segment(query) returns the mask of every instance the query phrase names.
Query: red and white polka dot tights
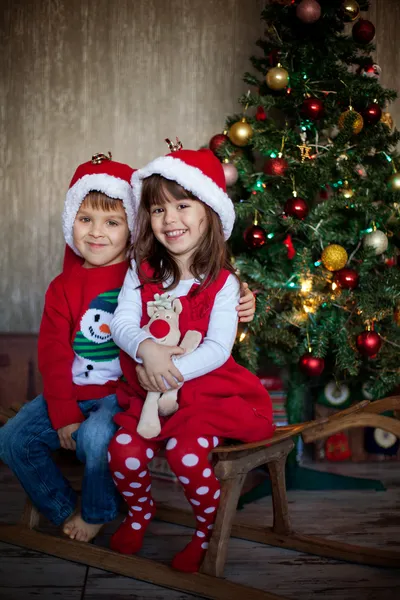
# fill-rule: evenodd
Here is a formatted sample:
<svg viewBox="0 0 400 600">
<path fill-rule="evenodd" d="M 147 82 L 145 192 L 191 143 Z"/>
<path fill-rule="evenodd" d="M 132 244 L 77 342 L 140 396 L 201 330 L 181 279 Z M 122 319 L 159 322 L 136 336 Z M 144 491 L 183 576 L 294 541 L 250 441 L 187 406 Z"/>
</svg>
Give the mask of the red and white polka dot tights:
<svg viewBox="0 0 400 600">
<path fill-rule="evenodd" d="M 218 437 L 181 435 L 170 439 L 166 446 L 166 458 L 172 470 L 177 476 L 183 487 L 186 496 L 194 511 L 197 527 L 192 539 L 183 551 L 177 554 L 173 559 L 172 566 L 177 569 L 189 572 L 198 571 L 207 548 L 215 519 L 220 495 L 220 485 L 215 476 L 208 458 L 211 449 L 219 444 Z M 112 537 L 111 542 L 112 549 L 129 554 L 135 553 L 141 548 L 145 531 L 155 512 L 155 506 L 150 494 L 151 480 L 147 467 L 148 463 L 164 443 L 154 442 L 120 429 L 111 441 L 109 449 L 109 462 L 114 481 L 129 507 L 128 516 Z"/>
</svg>

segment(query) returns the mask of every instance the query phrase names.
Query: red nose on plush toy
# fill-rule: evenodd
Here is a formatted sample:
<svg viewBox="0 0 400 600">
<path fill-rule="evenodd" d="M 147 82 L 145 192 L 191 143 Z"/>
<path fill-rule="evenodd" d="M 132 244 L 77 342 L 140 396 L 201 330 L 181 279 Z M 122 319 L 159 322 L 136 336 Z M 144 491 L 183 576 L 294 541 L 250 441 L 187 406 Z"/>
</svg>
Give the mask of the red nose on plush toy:
<svg viewBox="0 0 400 600">
<path fill-rule="evenodd" d="M 149 330 L 150 332 L 154 337 L 159 339 L 167 336 L 170 330 L 170 326 L 166 320 L 161 319 L 157 319 L 150 324 Z"/>
</svg>

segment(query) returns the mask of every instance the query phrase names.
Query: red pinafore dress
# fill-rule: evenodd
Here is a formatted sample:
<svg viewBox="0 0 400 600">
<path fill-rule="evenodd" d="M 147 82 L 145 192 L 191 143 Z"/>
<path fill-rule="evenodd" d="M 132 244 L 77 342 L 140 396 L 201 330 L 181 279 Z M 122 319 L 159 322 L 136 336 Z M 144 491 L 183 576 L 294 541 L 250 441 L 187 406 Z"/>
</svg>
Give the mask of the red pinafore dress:
<svg viewBox="0 0 400 600">
<path fill-rule="evenodd" d="M 207 435 L 238 440 L 244 442 L 256 442 L 271 437 L 275 429 L 272 416 L 272 404 L 268 393 L 256 376 L 238 364 L 230 357 L 222 366 L 205 375 L 184 383 L 178 394 L 179 410 L 169 417 L 161 417 L 162 431 L 154 440 L 166 440 L 183 432 L 195 435 Z M 216 295 L 223 287 L 230 273 L 226 270 L 221 270 L 217 280 L 196 295 L 197 284 L 193 285 L 187 296 L 180 297 L 183 309 L 179 317 L 179 324 L 182 339 L 188 329 L 201 332 L 202 340 L 206 336 L 211 313 Z M 136 431 L 146 393 L 141 387 L 138 381 L 135 368 L 136 364 L 126 353 L 120 352 L 121 367 L 126 381 L 122 381 L 117 390 L 118 403 L 125 410 L 114 417 L 116 423 L 132 433 Z M 142 311 L 141 328 L 148 323 L 147 302 L 154 299 L 156 293 L 160 294 L 165 291 L 161 284 L 144 283 L 141 290 L 142 300 Z M 151 275 L 152 271 L 146 264 L 144 268 L 146 274 Z"/>
</svg>

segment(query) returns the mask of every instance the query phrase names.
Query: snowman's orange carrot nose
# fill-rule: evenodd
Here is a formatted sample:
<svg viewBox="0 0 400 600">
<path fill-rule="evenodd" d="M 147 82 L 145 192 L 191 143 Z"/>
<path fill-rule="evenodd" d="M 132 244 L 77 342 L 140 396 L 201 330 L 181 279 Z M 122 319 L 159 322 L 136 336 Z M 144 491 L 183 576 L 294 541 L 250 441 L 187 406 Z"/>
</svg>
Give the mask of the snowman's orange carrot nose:
<svg viewBox="0 0 400 600">
<path fill-rule="evenodd" d="M 107 324 L 104 324 L 100 325 L 99 329 L 102 333 L 109 334 L 111 333 L 109 326 Z"/>
</svg>

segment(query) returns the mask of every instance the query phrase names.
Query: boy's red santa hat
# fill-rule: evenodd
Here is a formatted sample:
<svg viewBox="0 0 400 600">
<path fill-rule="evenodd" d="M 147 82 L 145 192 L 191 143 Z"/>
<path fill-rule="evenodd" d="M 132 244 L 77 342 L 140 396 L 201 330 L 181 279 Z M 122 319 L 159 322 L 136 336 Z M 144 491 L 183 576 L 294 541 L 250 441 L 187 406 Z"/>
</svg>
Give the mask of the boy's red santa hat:
<svg viewBox="0 0 400 600">
<path fill-rule="evenodd" d="M 134 170 L 128 165 L 111 160 L 111 152 L 109 155 L 99 154 L 93 155 L 92 160 L 78 166 L 72 178 L 66 196 L 62 218 L 63 231 L 66 243 L 73 249 L 76 254 L 81 255 L 74 245 L 73 240 L 73 227 L 75 218 L 82 203 L 87 194 L 92 191 L 101 192 L 112 198 L 121 200 L 127 216 L 127 224 L 132 235 L 134 220 L 134 200 L 130 181 Z"/>
<path fill-rule="evenodd" d="M 138 206 L 141 196 L 142 180 L 154 174 L 160 175 L 179 184 L 213 209 L 220 216 L 225 239 L 229 238 L 233 228 L 235 217 L 235 213 L 232 201 L 226 193 L 226 185 L 224 172 L 221 163 L 210 149 L 191 150 L 180 149 L 179 145 L 176 150 L 165 156 L 157 158 L 149 163 L 144 167 L 134 172 L 131 180 L 135 201 Z"/>
</svg>

